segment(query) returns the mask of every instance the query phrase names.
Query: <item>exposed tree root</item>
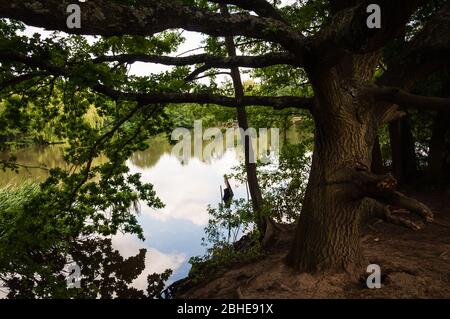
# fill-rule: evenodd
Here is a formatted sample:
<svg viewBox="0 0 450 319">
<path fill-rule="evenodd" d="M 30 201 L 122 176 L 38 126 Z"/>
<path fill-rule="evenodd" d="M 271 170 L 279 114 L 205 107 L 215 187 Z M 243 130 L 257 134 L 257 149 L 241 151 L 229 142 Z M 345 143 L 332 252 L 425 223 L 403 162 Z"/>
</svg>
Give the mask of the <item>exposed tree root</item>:
<svg viewBox="0 0 450 319">
<path fill-rule="evenodd" d="M 360 188 L 360 192 L 365 192 L 365 196 L 363 206 L 369 205 L 367 212 L 369 216 L 378 217 L 388 222 L 415 230 L 420 230 L 423 226 L 419 223 L 399 215 L 401 213 L 410 212 L 420 217 L 427 223 L 433 222 L 434 218 L 433 214 L 429 208 L 424 204 L 415 199 L 408 197 L 401 193 L 395 190 L 397 186 L 397 181 L 392 175 L 377 175 L 367 171 L 366 169 L 362 169 L 361 165 L 356 165 L 352 178 L 354 184 Z"/>
<path fill-rule="evenodd" d="M 420 230 L 423 226 L 419 223 L 399 215 L 399 213 L 406 213 L 410 212 L 415 214 L 424 219 L 424 221 L 429 223 L 433 221 L 433 214 L 427 206 L 416 200 L 408 197 L 396 191 L 395 192 L 387 193 L 380 197 L 375 199 L 371 198 L 367 198 L 368 203 L 371 207 L 368 216 L 380 218 L 387 222 L 397 225 L 404 226 L 413 230 Z"/>
<path fill-rule="evenodd" d="M 397 225 L 404 226 L 413 230 L 418 230 L 422 228 L 419 224 L 408 219 L 400 216 L 394 215 L 395 211 L 391 210 L 391 208 L 389 205 L 385 205 L 383 210 L 383 214 L 382 218 L 386 221 Z"/>
<path fill-rule="evenodd" d="M 386 192 L 393 191 L 395 190 L 397 186 L 397 182 L 395 178 L 393 176 L 389 175 L 383 177 L 383 179 L 378 182 L 376 186 L 379 192 Z"/>
<path fill-rule="evenodd" d="M 434 221 L 433 212 L 424 204 L 412 198 L 406 196 L 396 190 L 397 182 L 395 178 L 391 175 L 378 175 L 370 172 L 367 166 L 357 161 L 356 163 L 345 168 L 340 169 L 334 173 L 327 183 L 328 185 L 337 184 L 343 184 L 352 185 L 352 189 L 348 191 L 352 198 L 357 199 L 363 198 L 363 201 L 369 200 L 363 203 L 364 210 L 371 216 L 376 216 L 388 222 L 398 225 L 402 225 L 414 230 L 423 228 L 420 224 L 397 214 L 405 210 L 417 215 L 429 223 Z M 366 206 L 367 203 L 371 207 Z"/>
<path fill-rule="evenodd" d="M 427 222 L 431 223 L 434 219 L 433 213 L 431 211 L 426 205 L 412 198 L 408 197 L 397 191 L 387 193 L 382 195 L 382 201 L 393 206 L 407 209 L 409 211 L 416 214 L 421 217 Z"/>
</svg>

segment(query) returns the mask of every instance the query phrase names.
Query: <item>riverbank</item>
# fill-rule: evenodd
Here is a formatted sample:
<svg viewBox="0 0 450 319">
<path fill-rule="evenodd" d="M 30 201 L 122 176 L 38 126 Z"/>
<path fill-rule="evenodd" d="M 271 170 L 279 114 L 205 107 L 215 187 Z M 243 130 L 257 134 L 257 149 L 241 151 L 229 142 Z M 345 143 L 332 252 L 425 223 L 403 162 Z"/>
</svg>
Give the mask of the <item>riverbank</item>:
<svg viewBox="0 0 450 319">
<path fill-rule="evenodd" d="M 382 287 L 378 289 L 368 289 L 364 281 L 353 281 L 347 274 L 330 274 L 323 276 L 315 276 L 308 274 L 299 274 L 284 265 L 283 259 L 289 248 L 294 229 L 294 225 L 288 225 L 275 246 L 263 257 L 245 263 L 232 265 L 222 271 L 220 276 L 207 282 L 192 287 L 177 295 L 178 298 L 337 298 L 450 298 L 450 193 L 446 190 L 408 193 L 429 206 L 435 215 L 435 223 L 427 225 L 419 231 L 414 231 L 377 220 L 366 227 L 361 242 L 366 259 L 370 263 L 375 263 L 381 266 Z"/>
</svg>

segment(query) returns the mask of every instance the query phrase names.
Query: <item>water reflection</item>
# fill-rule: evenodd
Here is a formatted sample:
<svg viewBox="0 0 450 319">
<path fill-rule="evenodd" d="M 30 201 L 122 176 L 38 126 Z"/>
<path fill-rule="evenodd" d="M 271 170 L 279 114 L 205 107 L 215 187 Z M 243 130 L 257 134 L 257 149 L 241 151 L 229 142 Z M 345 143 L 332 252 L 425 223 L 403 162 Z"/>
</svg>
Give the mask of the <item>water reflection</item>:
<svg viewBox="0 0 450 319">
<path fill-rule="evenodd" d="M 155 137 L 149 143 L 148 150 L 137 152 L 131 156 L 127 163 L 131 173 L 141 173 L 143 181 L 153 184 L 158 195 L 165 204 L 165 208 L 156 211 L 141 203 L 141 213 L 139 221 L 143 228 L 146 240 L 142 242 L 134 236 L 119 234 L 112 239 L 113 246 L 125 257 L 137 254 L 140 248 L 147 248 L 146 262 L 146 270 L 135 280 L 134 285 L 138 288 L 143 288 L 146 284 L 147 275 L 155 272 L 159 273 L 170 267 L 174 272 L 168 283 L 186 277 L 190 267 L 188 261 L 191 256 L 203 254 L 205 249 L 201 244 L 201 240 L 204 235 L 204 227 L 208 221 L 207 206 L 217 204 L 221 199 L 219 186 L 223 183 L 223 175 L 230 172 L 233 167 L 239 164 L 239 154 L 231 147 L 224 152 L 203 160 L 192 158 L 186 162 L 181 162 L 171 154 L 172 147 L 165 137 Z M 43 166 L 49 168 L 66 166 L 63 160 L 63 145 L 55 145 L 46 147 L 31 147 L 14 152 L 19 164 L 31 166 Z M 47 171 L 39 169 L 21 169 L 19 174 L 9 171 L 0 173 L 0 187 L 9 183 L 19 184 L 25 180 L 43 181 L 47 175 Z M 235 199 L 247 197 L 246 187 L 230 180 L 234 193 Z M 294 128 L 288 131 L 287 139 L 294 140 L 298 138 Z M 8 159 L 11 154 L 0 154 L 0 159 Z M 210 142 L 204 141 L 204 145 Z"/>
<path fill-rule="evenodd" d="M 66 166 L 63 160 L 63 153 L 64 145 L 53 145 L 51 146 L 33 146 L 17 150 L 11 153 L 0 153 L 0 160 L 9 160 L 10 156 L 13 155 L 17 158 L 17 163 L 26 166 L 41 167 L 44 169 L 34 168 L 21 168 L 18 174 L 9 170 L 0 172 L 0 187 L 10 183 L 15 184 L 19 184 L 28 179 L 38 181 L 42 181 L 46 179 L 48 175 L 47 169 L 58 167 L 64 167 Z"/>
<path fill-rule="evenodd" d="M 153 184 L 158 195 L 165 204 L 165 208 L 156 211 L 141 203 L 141 213 L 139 221 L 143 228 L 146 239 L 143 243 L 132 235 L 118 235 L 113 238 L 113 245 L 125 257 L 134 255 L 142 248 L 147 248 L 146 265 L 146 270 L 136 279 L 135 284 L 137 288 L 145 287 L 147 274 L 161 272 L 168 268 L 173 269 L 174 273 L 169 281 L 174 281 L 186 276 L 189 270 L 188 260 L 191 256 L 203 254 L 205 248 L 201 246 L 201 238 L 205 235 L 203 230 L 208 221 L 207 204 L 216 205 L 220 200 L 220 192 L 219 187 L 223 182 L 223 174 L 230 172 L 232 167 L 238 165 L 238 157 L 234 149 L 229 149 L 221 156 L 203 161 L 193 158 L 183 164 L 175 157 L 171 155 L 172 147 L 164 137 L 156 137 L 149 142 L 149 148 L 144 151 L 137 152 L 126 162 L 132 173 L 141 173 L 143 181 Z M 66 166 L 63 160 L 63 145 L 55 145 L 46 147 L 31 147 L 14 152 L 19 164 L 30 166 L 40 166 L 49 168 Z M 18 174 L 10 171 L 0 173 L 0 187 L 9 183 L 19 184 L 25 180 L 43 181 L 47 175 L 47 171 L 39 169 L 26 169 L 22 168 Z M 246 196 L 246 188 L 231 181 L 236 198 Z M 0 154 L 0 159 L 8 159 L 11 154 Z"/>
<path fill-rule="evenodd" d="M 170 154 L 173 146 L 169 144 L 166 137 L 162 136 L 158 136 L 154 138 L 149 142 L 149 148 L 144 151 L 140 151 L 136 152 L 131 156 L 130 160 L 132 164 L 138 167 L 143 168 L 150 168 L 154 166 L 158 161 L 162 155 L 166 154 Z"/>
<path fill-rule="evenodd" d="M 203 230 L 208 221 L 207 204 L 216 205 L 220 200 L 220 191 L 219 187 L 223 182 L 223 175 L 230 172 L 232 167 L 237 166 L 239 162 L 236 152 L 232 149 L 228 149 L 220 158 L 212 159 L 207 163 L 195 158 L 186 163 L 182 163 L 175 157 L 167 153 L 162 155 L 152 167 L 141 167 L 135 164 L 133 156 L 127 163 L 132 173 L 141 173 L 143 181 L 150 182 L 154 185 L 158 195 L 166 205 L 164 209 L 156 211 L 142 204 L 142 214 L 138 219 L 144 230 L 144 234 L 147 240 L 143 243 L 131 238 L 127 239 L 140 247 L 147 248 L 150 253 L 163 254 L 166 260 L 173 260 L 171 267 L 175 272 L 170 280 L 176 280 L 185 276 L 189 270 L 188 258 L 192 256 L 203 254 L 205 248 L 200 245 L 204 232 Z M 244 186 L 232 181 L 232 185 L 237 199 L 246 196 L 246 190 Z"/>
</svg>

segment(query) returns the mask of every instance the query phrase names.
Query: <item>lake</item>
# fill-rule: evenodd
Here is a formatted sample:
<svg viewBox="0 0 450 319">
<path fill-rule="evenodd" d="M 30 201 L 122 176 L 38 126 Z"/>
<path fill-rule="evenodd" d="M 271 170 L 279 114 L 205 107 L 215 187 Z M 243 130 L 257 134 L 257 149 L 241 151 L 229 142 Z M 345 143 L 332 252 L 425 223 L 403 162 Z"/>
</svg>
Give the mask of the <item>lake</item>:
<svg viewBox="0 0 450 319">
<path fill-rule="evenodd" d="M 149 148 L 144 151 L 137 152 L 126 162 L 132 173 L 140 173 L 144 182 L 152 183 L 158 196 L 166 204 L 163 209 L 155 210 L 148 207 L 145 203 L 141 203 L 141 212 L 139 216 L 139 221 L 143 228 L 146 241 L 141 241 L 135 235 L 121 234 L 113 237 L 113 245 L 125 257 L 136 255 L 140 248 L 147 248 L 146 269 L 134 283 L 135 288 L 145 289 L 147 284 L 146 278 L 149 273 L 162 272 L 168 268 L 173 269 L 173 274 L 168 283 L 175 281 L 184 277 L 188 274 L 190 267 L 188 261 L 190 257 L 204 254 L 206 248 L 201 245 L 201 240 L 204 235 L 204 228 L 208 221 L 207 205 L 217 206 L 221 199 L 219 186 L 223 184 L 223 175 L 231 172 L 232 168 L 239 164 L 239 157 L 235 149 L 228 149 L 222 154 L 206 161 L 202 161 L 195 157 L 186 162 L 182 162 L 176 157 L 171 154 L 172 147 L 167 140 L 161 137 L 157 137 L 149 141 Z M 60 145 L 27 147 L 14 152 L 17 159 L 17 163 L 29 166 L 65 167 L 62 157 L 64 146 Z M 0 187 L 9 184 L 19 184 L 26 180 L 43 181 L 47 175 L 47 171 L 37 168 L 21 169 L 19 174 L 9 171 L 0 173 Z M 230 180 L 236 198 L 247 198 L 246 186 Z M 0 154 L 0 158 L 7 159 L 8 154 Z"/>
<path fill-rule="evenodd" d="M 132 284 L 139 289 L 145 289 L 147 285 L 146 276 L 152 273 L 161 273 L 169 268 L 174 271 L 167 285 L 186 276 L 190 269 L 189 259 L 193 256 L 204 255 L 206 248 L 200 244 L 209 218 L 207 210 L 208 204 L 216 208 L 221 200 L 220 185 L 224 186 L 223 175 L 232 172 L 232 168 L 240 164 L 242 153 L 233 148 L 226 148 L 223 153 L 204 160 L 194 157 L 184 162 L 172 154 L 172 145 L 162 136 L 151 138 L 147 150 L 134 153 L 126 163 L 132 173 L 140 173 L 142 181 L 153 184 L 158 196 L 166 206 L 160 210 L 151 209 L 144 203 L 139 204 L 141 208 L 138 220 L 144 231 L 145 241 L 139 240 L 135 235 L 119 234 L 112 238 L 113 245 L 124 258 L 138 254 L 140 248 L 147 248 L 146 268 Z M 29 166 L 64 167 L 65 163 L 62 158 L 64 145 L 52 145 L 50 146 L 34 146 L 20 149 L 12 153 L 17 157 L 17 163 Z M 0 187 L 9 184 L 19 184 L 26 180 L 43 181 L 47 176 L 47 171 L 37 168 L 21 168 L 19 174 L 9 171 L 0 173 Z M 299 139 L 298 126 L 294 125 L 283 133 L 281 143 L 296 143 Z M 248 198 L 246 185 L 230 179 L 235 199 Z M 0 159 L 7 160 L 10 154 L 0 154 Z"/>
</svg>

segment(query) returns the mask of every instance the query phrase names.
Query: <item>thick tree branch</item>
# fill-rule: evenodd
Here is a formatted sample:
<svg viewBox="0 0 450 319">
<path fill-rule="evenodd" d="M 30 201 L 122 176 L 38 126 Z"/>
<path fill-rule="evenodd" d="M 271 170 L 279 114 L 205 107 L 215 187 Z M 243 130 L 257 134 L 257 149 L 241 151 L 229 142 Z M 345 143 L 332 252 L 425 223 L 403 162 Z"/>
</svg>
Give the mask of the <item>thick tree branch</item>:
<svg viewBox="0 0 450 319">
<path fill-rule="evenodd" d="M 253 11 L 257 14 L 262 17 L 272 18 L 280 21 L 285 22 L 284 18 L 280 14 L 271 4 L 264 0 L 207 0 L 210 2 L 221 4 L 229 4 L 234 5 L 246 10 Z"/>
<path fill-rule="evenodd" d="M 32 73 L 28 73 L 16 76 L 12 78 L 6 79 L 0 82 L 0 91 L 4 90 L 5 88 L 17 85 L 35 78 L 36 77 L 49 75 L 48 73 L 44 72 L 30 72 Z"/>
<path fill-rule="evenodd" d="M 392 175 L 380 175 L 370 172 L 368 167 L 362 163 L 357 162 L 352 165 L 340 168 L 334 172 L 329 176 L 325 185 L 347 185 L 346 192 L 352 199 L 358 200 L 364 197 L 375 197 L 385 193 L 394 191 L 397 186 L 397 181 Z"/>
<path fill-rule="evenodd" d="M 336 63 L 348 52 L 361 54 L 375 51 L 385 46 L 390 41 L 402 33 L 408 20 L 412 14 L 417 8 L 421 0 L 398 1 L 386 0 L 375 1 L 380 6 L 381 12 L 381 28 L 376 28 L 370 29 L 367 25 L 367 19 L 370 13 L 366 12 L 368 5 L 374 2 L 371 0 L 358 1 L 356 6 L 346 8 L 352 1 L 335 2 L 335 11 L 339 11 L 333 17 L 332 22 L 326 27 L 321 30 L 313 39 L 309 39 L 312 50 L 315 54 L 320 54 L 322 58 L 319 64 L 311 66 L 322 68 L 330 67 Z M 314 64 L 314 55 L 311 58 Z"/>
<path fill-rule="evenodd" d="M 21 53 L 16 52 L 12 51 L 0 51 L 0 61 L 12 61 L 22 63 L 32 68 L 37 68 L 41 70 L 37 72 L 46 71 L 49 73 L 55 75 L 61 75 L 65 72 L 63 68 L 55 66 L 48 61 L 40 58 L 28 56 Z"/>
<path fill-rule="evenodd" d="M 450 98 L 430 97 L 412 94 L 402 90 L 398 88 L 390 87 L 384 87 L 372 86 L 366 88 L 363 92 L 363 94 L 370 95 L 376 100 L 389 102 L 395 104 L 400 105 L 405 108 L 420 108 L 438 110 L 446 111 L 450 111 Z"/>
<path fill-rule="evenodd" d="M 287 49 L 298 54 L 303 53 L 303 36 L 285 24 L 275 19 L 254 16 L 246 14 L 235 14 L 225 17 L 217 13 L 204 9 L 183 5 L 181 1 L 160 0 L 142 1 L 134 5 L 124 5 L 106 0 L 87 1 L 79 4 L 82 8 L 81 28 L 68 29 L 66 21 L 69 14 L 65 12 L 70 1 L 52 0 L 11 0 L 0 2 L 0 17 L 16 19 L 33 26 L 54 30 L 58 30 L 73 34 L 110 36 L 117 35 L 136 35 L 149 36 L 170 29 L 180 28 L 190 31 L 200 32 L 215 36 L 239 35 L 279 43 Z"/>
<path fill-rule="evenodd" d="M 209 68 L 220 68 L 241 67 L 258 68 L 281 64 L 287 64 L 300 66 L 300 60 L 290 53 L 284 52 L 275 52 L 257 56 L 246 56 L 224 57 L 216 56 L 208 54 L 200 54 L 183 57 L 178 57 L 138 54 L 123 54 L 111 56 L 102 56 L 94 59 L 93 63 L 111 62 L 128 63 L 143 62 L 167 65 L 182 66 L 198 64 L 203 63 L 209 65 Z"/>
<path fill-rule="evenodd" d="M 242 98 L 235 98 L 207 93 L 130 93 L 118 91 L 99 84 L 91 88 L 98 92 L 106 95 L 114 99 L 120 99 L 137 101 L 143 104 L 172 103 L 187 103 L 210 104 L 215 104 L 229 107 L 248 106 L 252 105 L 267 106 L 277 109 L 294 108 L 311 109 L 313 104 L 313 99 L 293 96 L 279 96 L 275 97 L 265 96 L 246 96 Z"/>
<path fill-rule="evenodd" d="M 148 104 L 165 103 L 183 103 L 216 104 L 224 106 L 235 107 L 247 105 L 254 105 L 269 106 L 275 109 L 296 108 L 311 109 L 313 104 L 313 98 L 309 98 L 290 96 L 281 96 L 277 97 L 263 96 L 248 96 L 241 98 L 234 98 L 206 93 L 134 93 L 122 92 L 113 88 L 98 83 L 94 84 L 87 83 L 93 90 L 106 95 L 114 99 L 121 99 L 137 101 L 144 105 Z M 56 66 L 45 60 L 28 56 L 14 52 L 4 52 L 0 51 L 0 60 L 5 59 L 22 63 L 31 67 L 40 69 L 56 76 L 71 77 L 70 69 L 63 67 Z"/>
</svg>

